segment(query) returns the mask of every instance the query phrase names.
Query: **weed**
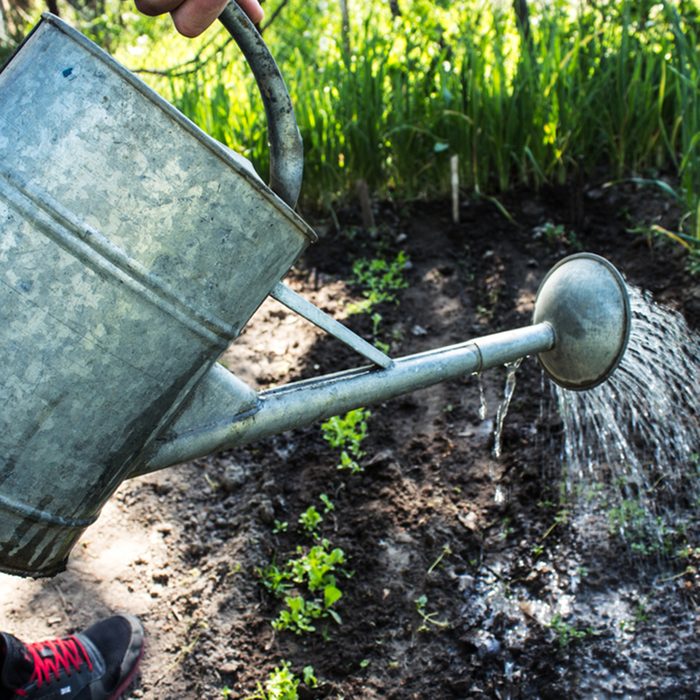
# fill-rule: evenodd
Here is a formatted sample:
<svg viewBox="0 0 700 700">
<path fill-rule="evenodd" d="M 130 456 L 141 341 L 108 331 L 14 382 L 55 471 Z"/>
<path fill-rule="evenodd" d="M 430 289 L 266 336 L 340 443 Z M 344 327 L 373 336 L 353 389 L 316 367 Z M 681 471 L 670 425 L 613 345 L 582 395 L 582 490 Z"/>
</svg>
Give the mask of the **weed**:
<svg viewBox="0 0 700 700">
<path fill-rule="evenodd" d="M 340 449 L 340 461 L 338 465 L 338 469 L 348 469 L 354 474 L 363 472 L 364 468 L 358 462 L 365 454 L 360 445 L 367 435 L 367 420 L 371 415 L 370 411 L 363 408 L 358 408 L 348 412 L 344 417 L 336 416 L 330 418 L 321 425 L 323 437 L 332 447 Z"/>
</svg>

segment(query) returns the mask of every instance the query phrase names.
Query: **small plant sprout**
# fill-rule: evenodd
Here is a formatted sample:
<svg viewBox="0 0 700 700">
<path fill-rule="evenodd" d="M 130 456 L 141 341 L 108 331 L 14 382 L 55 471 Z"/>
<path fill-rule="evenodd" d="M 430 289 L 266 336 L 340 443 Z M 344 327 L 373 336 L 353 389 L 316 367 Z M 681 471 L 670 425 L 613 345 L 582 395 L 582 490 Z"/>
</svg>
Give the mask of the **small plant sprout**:
<svg viewBox="0 0 700 700">
<path fill-rule="evenodd" d="M 299 700 L 298 690 L 301 680 L 292 673 L 289 662 L 283 660 L 279 667 L 275 668 L 269 675 L 264 685 L 258 682 L 256 691 L 251 695 L 246 696 L 245 700 Z M 316 687 L 317 681 L 311 666 L 306 666 L 302 673 L 304 683 L 310 688 Z M 230 693 L 223 697 L 230 697 Z"/>
<path fill-rule="evenodd" d="M 328 540 L 324 539 L 305 553 L 302 547 L 297 547 L 297 557 L 288 560 L 281 569 L 272 564 L 259 571 L 264 587 L 278 598 L 283 598 L 286 606 L 272 623 L 276 630 L 290 630 L 298 634 L 315 631 L 315 620 L 331 617 L 338 624 L 343 623 L 334 606 L 343 596 L 337 585 L 336 573 L 347 574 L 339 568 L 345 563 L 345 554 L 341 548 L 332 548 Z"/>
<path fill-rule="evenodd" d="M 318 497 L 324 507 L 324 514 L 327 514 L 335 509 L 334 505 L 328 496 L 324 492 Z"/>
<path fill-rule="evenodd" d="M 323 520 L 323 516 L 318 511 L 315 506 L 311 505 L 300 515 L 298 521 L 304 530 L 315 539 L 319 538 L 318 529 Z"/>
<path fill-rule="evenodd" d="M 275 519 L 273 527 L 273 533 L 278 534 L 286 532 L 288 528 L 288 521 L 282 521 Z"/>
<path fill-rule="evenodd" d="M 440 554 L 433 563 L 432 563 L 427 572 L 428 574 L 432 573 L 435 569 L 441 562 L 445 556 L 452 554 L 452 551 L 448 543 L 442 546 L 442 550 Z"/>
<path fill-rule="evenodd" d="M 544 238 L 547 244 L 551 246 L 555 246 L 559 244 L 566 244 L 578 251 L 581 247 L 576 235 L 573 231 L 567 231 L 562 224 L 555 224 L 550 221 L 541 225 L 537 226 L 533 229 L 533 238 L 538 239 Z"/>
<path fill-rule="evenodd" d="M 316 688 L 318 685 L 318 680 L 315 674 L 313 666 L 307 664 L 302 670 L 302 677 L 304 684 L 311 688 Z"/>
<path fill-rule="evenodd" d="M 276 596 L 281 596 L 292 587 L 290 581 L 290 577 L 289 572 L 285 569 L 279 569 L 274 563 L 270 563 L 266 567 L 257 570 L 263 584 L 266 589 Z"/>
<path fill-rule="evenodd" d="M 405 276 L 405 271 L 410 265 L 410 261 L 405 251 L 400 251 L 394 260 L 388 260 L 380 258 L 368 259 L 357 259 L 353 265 L 353 282 L 362 288 L 362 293 L 365 298 L 362 302 L 350 305 L 348 310 L 350 314 L 363 313 L 368 313 L 378 304 L 383 302 L 398 303 L 397 292 L 409 286 Z"/>
<path fill-rule="evenodd" d="M 434 612 L 427 612 L 428 597 L 424 595 L 420 595 L 415 601 L 416 610 L 423 622 L 418 629 L 419 632 L 426 632 L 430 630 L 429 625 L 440 628 L 446 628 L 449 626 L 449 622 L 435 619 L 438 613 Z"/>
<path fill-rule="evenodd" d="M 595 634 L 594 630 L 590 627 L 584 628 L 578 628 L 564 621 L 560 614 L 556 613 L 552 618 L 548 626 L 555 632 L 558 645 L 562 649 L 575 642 L 580 641 L 591 635 Z"/>
<path fill-rule="evenodd" d="M 364 469 L 358 462 L 366 454 L 361 448 L 361 444 L 367 436 L 367 419 L 371 416 L 371 412 L 363 408 L 358 408 L 348 412 L 344 417 L 337 416 L 331 417 L 321 425 L 323 437 L 330 446 L 340 450 L 340 461 L 337 469 L 349 469 L 353 474 L 362 473 Z"/>
</svg>

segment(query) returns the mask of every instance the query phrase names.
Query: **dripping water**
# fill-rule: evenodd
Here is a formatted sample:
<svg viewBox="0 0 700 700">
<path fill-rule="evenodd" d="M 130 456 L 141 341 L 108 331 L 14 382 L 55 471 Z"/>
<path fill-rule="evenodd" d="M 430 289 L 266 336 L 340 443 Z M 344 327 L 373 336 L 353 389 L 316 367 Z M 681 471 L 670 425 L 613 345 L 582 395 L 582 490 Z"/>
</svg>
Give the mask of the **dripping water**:
<svg viewBox="0 0 700 700">
<path fill-rule="evenodd" d="M 486 401 L 485 392 L 483 381 L 481 372 L 476 375 L 478 379 L 479 399 L 480 403 L 479 406 L 479 410 L 478 414 L 481 421 L 485 421 L 488 411 L 488 406 Z"/>
<path fill-rule="evenodd" d="M 522 362 L 523 358 L 519 358 L 513 362 L 505 365 L 507 371 L 503 398 L 498 407 L 496 415 L 496 421 L 494 435 L 494 441 L 493 454 L 495 458 L 500 458 L 502 451 L 502 432 L 504 423 L 514 392 L 516 384 L 516 374 Z"/>
</svg>

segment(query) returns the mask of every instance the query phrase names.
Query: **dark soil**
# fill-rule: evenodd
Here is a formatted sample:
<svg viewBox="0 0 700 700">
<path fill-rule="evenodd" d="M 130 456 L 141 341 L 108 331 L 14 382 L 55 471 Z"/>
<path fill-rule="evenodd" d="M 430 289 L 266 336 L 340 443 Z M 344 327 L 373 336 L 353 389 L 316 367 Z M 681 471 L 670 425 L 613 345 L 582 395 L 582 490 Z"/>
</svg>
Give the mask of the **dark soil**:
<svg viewBox="0 0 700 700">
<path fill-rule="evenodd" d="M 503 392 L 504 370 L 491 370 L 482 377 L 488 412 L 481 420 L 478 379 L 467 376 L 372 408 L 362 475 L 336 469 L 338 458 L 316 425 L 125 483 L 75 554 L 67 572 L 50 581 L 0 580 L 0 610 L 5 628 L 29 638 L 70 631 L 116 608 L 140 614 L 149 632 L 149 647 L 135 698 L 193 698 L 246 697 L 285 659 L 299 676 L 304 666 L 313 666 L 319 687 L 299 686 L 301 698 L 442 698 L 697 697 L 700 686 L 697 573 L 676 559 L 642 561 L 608 533 L 604 514 L 569 504 L 576 517 L 560 518 L 560 421 L 549 407 L 549 390 L 535 361 L 527 360 L 518 371 L 515 395 L 504 428 L 502 458 L 492 456 L 494 416 Z M 631 283 L 652 291 L 656 300 L 680 310 L 694 329 L 700 324 L 700 284 L 685 271 L 685 253 L 678 245 L 628 231 L 640 222 L 674 228 L 679 214 L 649 190 L 589 188 L 576 193 L 568 189 L 513 193 L 498 200 L 511 219 L 490 200 L 466 200 L 460 224 L 451 223 L 449 203 L 384 204 L 376 208 L 377 234 L 363 230 L 354 208 L 336 212 L 336 222 L 319 222 L 320 240 L 297 265 L 287 280 L 296 290 L 339 319 L 361 292 L 350 284 L 352 262 L 358 257 L 390 257 L 405 249 L 412 263 L 398 305 L 383 304 L 379 335 L 396 357 L 527 324 L 538 283 L 553 263 L 580 248 L 611 258 Z M 257 571 L 272 561 L 280 564 L 312 541 L 296 521 L 324 492 L 335 505 L 320 527 L 320 534 L 346 553 L 348 577 L 338 576 L 340 625 L 329 618 L 303 636 L 271 628 L 282 604 L 262 587 Z M 274 302 L 268 300 L 223 360 L 250 385 L 260 388 L 363 364 L 362 359 Z M 373 335 L 368 315 L 352 315 L 344 321 L 367 338 Z M 698 522 L 690 520 L 686 538 L 697 545 Z M 288 522 L 287 531 L 275 533 L 275 520 Z"/>
</svg>

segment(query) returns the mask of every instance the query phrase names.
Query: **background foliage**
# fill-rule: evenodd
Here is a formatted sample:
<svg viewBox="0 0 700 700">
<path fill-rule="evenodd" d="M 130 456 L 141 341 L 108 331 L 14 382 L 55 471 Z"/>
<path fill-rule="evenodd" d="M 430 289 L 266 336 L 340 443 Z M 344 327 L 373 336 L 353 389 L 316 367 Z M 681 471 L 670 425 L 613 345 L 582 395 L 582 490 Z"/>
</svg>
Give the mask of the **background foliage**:
<svg viewBox="0 0 700 700">
<path fill-rule="evenodd" d="M 700 237 L 700 110 L 698 106 L 700 6 L 696 0 L 547 1 L 445 0 L 337 0 L 268 0 L 262 30 L 288 81 L 306 148 L 304 204 L 326 205 L 349 191 L 359 178 L 377 195 L 404 198 L 444 196 L 450 190 L 449 156 L 458 155 L 461 187 L 483 193 L 496 193 L 517 185 L 537 186 L 603 172 L 607 178 L 643 177 L 665 186 L 660 177 L 666 176 L 688 213 L 679 226 L 694 240 Z M 60 11 L 140 75 L 213 136 L 250 158 L 260 172 L 266 172 L 268 155 L 261 102 L 240 55 L 223 30 L 216 27 L 194 42 L 177 37 L 165 17 L 157 21 L 137 15 L 129 1 L 58 2 Z M 38 9 L 26 0 L 26 20 Z"/>
</svg>

